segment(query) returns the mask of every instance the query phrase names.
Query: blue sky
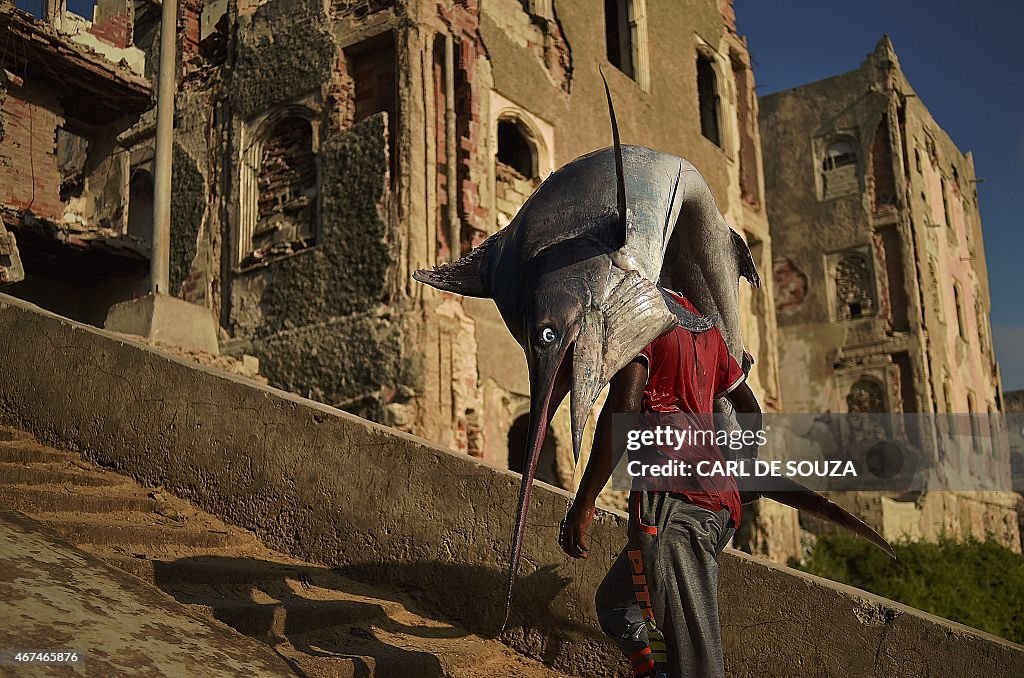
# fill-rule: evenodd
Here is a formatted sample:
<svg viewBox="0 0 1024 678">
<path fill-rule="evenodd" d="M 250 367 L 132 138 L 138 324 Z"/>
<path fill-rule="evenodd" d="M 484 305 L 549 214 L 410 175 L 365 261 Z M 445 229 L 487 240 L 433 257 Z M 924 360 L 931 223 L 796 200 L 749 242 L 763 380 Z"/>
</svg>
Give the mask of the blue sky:
<svg viewBox="0 0 1024 678">
<path fill-rule="evenodd" d="M 70 11 L 91 20 L 96 0 L 68 0 L 67 6 Z M 15 4 L 19 8 L 30 12 L 38 16 L 42 15 L 43 0 L 16 0 Z"/>
<path fill-rule="evenodd" d="M 1024 238 L 1019 200 L 1024 201 L 1024 33 L 1024 2 L 991 0 L 912 2 L 865 0 L 855 3 L 822 0 L 788 0 L 780 4 L 761 0 L 735 0 L 738 31 L 747 37 L 760 94 L 767 94 L 855 69 L 885 33 L 890 35 L 903 68 L 917 93 L 936 119 L 963 151 L 973 150 L 978 177 L 986 180 L 978 186 L 993 308 L 991 319 L 1005 390 L 1024 389 Z"/>
</svg>

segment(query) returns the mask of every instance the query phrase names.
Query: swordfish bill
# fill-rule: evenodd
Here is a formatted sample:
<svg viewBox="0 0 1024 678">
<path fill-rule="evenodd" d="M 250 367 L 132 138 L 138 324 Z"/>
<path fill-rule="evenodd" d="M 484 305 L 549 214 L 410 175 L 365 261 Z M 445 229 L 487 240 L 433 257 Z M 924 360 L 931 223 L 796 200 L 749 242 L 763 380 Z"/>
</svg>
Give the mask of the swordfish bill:
<svg viewBox="0 0 1024 678">
<path fill-rule="evenodd" d="M 681 158 L 640 146 L 622 145 L 608 81 L 604 82 L 614 145 L 577 158 L 551 174 L 529 198 L 509 224 L 459 260 L 415 272 L 414 279 L 446 292 L 493 300 L 511 334 L 524 350 L 530 383 L 530 423 L 508 565 L 503 630 L 507 624 L 538 458 L 554 413 L 566 396 L 570 396 L 573 455 L 578 464 L 583 431 L 597 398 L 612 376 L 658 336 L 677 324 L 697 334 L 717 325 L 736 360 L 748 365 L 740 334 L 738 288 L 741 275 L 757 286 L 758 275 L 744 240 L 724 222 L 707 184 L 693 165 Z M 677 289 L 700 313 L 681 307 L 665 289 Z"/>
</svg>

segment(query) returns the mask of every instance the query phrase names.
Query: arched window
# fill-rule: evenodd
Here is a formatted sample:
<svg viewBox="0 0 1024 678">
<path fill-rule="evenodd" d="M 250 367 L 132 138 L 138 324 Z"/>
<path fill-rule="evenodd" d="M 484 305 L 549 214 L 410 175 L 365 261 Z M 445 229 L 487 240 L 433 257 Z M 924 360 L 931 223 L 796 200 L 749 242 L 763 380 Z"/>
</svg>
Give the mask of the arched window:
<svg viewBox="0 0 1024 678">
<path fill-rule="evenodd" d="M 128 234 L 146 243 L 152 243 L 153 227 L 154 189 L 153 178 L 149 171 L 142 169 L 136 169 L 132 172 L 129 184 L 128 217 Z"/>
<path fill-rule="evenodd" d="M 876 307 L 872 271 L 866 255 L 861 253 L 852 253 L 841 258 L 835 265 L 836 316 L 838 320 L 852 320 L 874 314 Z"/>
<path fill-rule="evenodd" d="M 697 88 L 701 129 L 702 135 L 720 147 L 722 146 L 720 131 L 720 108 L 719 85 L 713 59 L 709 56 L 699 52 L 697 56 L 696 66 L 697 74 Z"/>
<path fill-rule="evenodd" d="M 823 197 L 827 199 L 856 192 L 859 190 L 858 170 L 859 166 L 856 148 L 851 139 L 838 139 L 831 142 L 825 149 L 821 163 L 822 173 Z"/>
<path fill-rule="evenodd" d="M 505 119 L 498 122 L 497 131 L 497 161 L 509 168 L 514 170 L 525 179 L 537 179 L 537 167 L 536 148 L 528 139 L 520 123 L 513 119 Z"/>
<path fill-rule="evenodd" d="M 508 435 L 508 468 L 513 471 L 523 473 L 525 464 L 525 452 L 529 436 L 529 414 L 527 413 L 517 418 L 510 429 Z M 558 477 L 555 438 L 553 432 L 549 426 L 538 460 L 535 478 L 556 487 L 561 486 Z"/>
<path fill-rule="evenodd" d="M 605 0 L 604 7 L 605 21 L 606 55 L 610 63 L 636 82 L 645 91 L 649 90 L 649 81 L 647 56 L 646 0 Z"/>
<path fill-rule="evenodd" d="M 862 377 L 852 385 L 847 396 L 847 404 L 849 413 L 885 413 L 885 398 L 883 386 L 873 378 Z"/>
<path fill-rule="evenodd" d="M 275 232 L 290 227 L 292 239 L 312 237 L 314 198 L 316 194 L 316 167 L 312 146 L 312 128 L 308 121 L 298 117 L 286 117 L 275 124 L 264 145 L 259 174 L 258 222 L 256 236 L 261 235 L 261 227 L 269 223 Z"/>
<path fill-rule="evenodd" d="M 254 264 L 274 256 L 289 254 L 314 244 L 318 232 L 319 210 L 319 170 L 315 152 L 315 135 L 309 112 L 299 107 L 288 107 L 272 114 L 258 127 L 246 149 L 242 172 L 239 242 L 240 261 L 244 264 Z"/>
<path fill-rule="evenodd" d="M 852 143 L 846 140 L 839 140 L 830 144 L 826 150 L 823 162 L 823 170 L 827 172 L 836 169 L 846 166 L 857 164 L 857 158 L 856 151 Z"/>
<path fill-rule="evenodd" d="M 547 164 L 547 152 L 542 136 L 535 123 L 523 111 L 507 110 L 498 113 L 496 129 L 495 182 L 495 197 L 497 224 L 499 228 L 508 224 L 540 183 L 542 172 L 551 171 Z"/>
</svg>

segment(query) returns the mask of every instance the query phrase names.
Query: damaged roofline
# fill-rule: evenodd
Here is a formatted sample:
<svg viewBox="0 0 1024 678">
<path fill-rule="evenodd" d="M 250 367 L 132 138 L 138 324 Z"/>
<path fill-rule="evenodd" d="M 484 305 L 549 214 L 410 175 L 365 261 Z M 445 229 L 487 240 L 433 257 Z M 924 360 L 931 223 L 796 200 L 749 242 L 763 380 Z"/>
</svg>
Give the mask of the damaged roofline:
<svg viewBox="0 0 1024 678">
<path fill-rule="evenodd" d="M 0 65 L 28 82 L 38 79 L 54 84 L 64 97 L 91 97 L 89 103 L 94 104 L 113 98 L 117 104 L 110 109 L 121 114 L 142 112 L 150 106 L 151 86 L 149 80 L 107 59 L 90 48 L 76 43 L 59 34 L 50 26 L 12 5 L 0 6 L 0 31 L 8 35 L 0 46 Z"/>
</svg>

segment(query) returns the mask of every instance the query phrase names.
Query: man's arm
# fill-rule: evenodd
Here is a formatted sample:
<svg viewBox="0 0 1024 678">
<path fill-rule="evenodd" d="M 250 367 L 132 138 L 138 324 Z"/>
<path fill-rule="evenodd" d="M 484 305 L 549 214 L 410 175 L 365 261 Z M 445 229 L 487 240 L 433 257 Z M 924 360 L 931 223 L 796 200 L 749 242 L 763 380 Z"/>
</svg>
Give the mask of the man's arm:
<svg viewBox="0 0 1024 678">
<path fill-rule="evenodd" d="M 568 555 L 575 558 L 587 558 L 589 551 L 589 542 L 586 535 L 596 511 L 595 503 L 597 497 L 610 478 L 617 461 L 613 444 L 613 415 L 617 413 L 636 413 L 640 411 L 643 393 L 647 377 L 646 363 L 638 357 L 624 367 L 611 379 L 609 393 L 598 419 L 591 454 L 578 491 L 564 523 L 561 535 L 561 546 Z"/>
<path fill-rule="evenodd" d="M 740 426 L 745 432 L 744 437 L 756 439 L 756 433 L 762 429 L 762 412 L 755 396 L 747 383 L 743 382 L 725 396 L 731 402 L 737 414 L 737 419 Z M 746 491 L 743 487 L 745 478 L 737 478 L 737 483 L 740 487 L 740 502 L 747 505 L 760 498 L 760 494 L 755 491 Z M 753 459 L 757 457 L 757 446 L 755 442 L 752 448 L 744 451 L 744 458 Z M 745 434 L 752 431 L 755 435 L 751 437 Z"/>
<path fill-rule="evenodd" d="M 741 427 L 746 431 L 761 431 L 762 419 L 762 412 L 756 397 L 747 383 L 743 382 L 725 396 L 732 404 L 737 414 L 744 415 L 737 417 Z"/>
</svg>

